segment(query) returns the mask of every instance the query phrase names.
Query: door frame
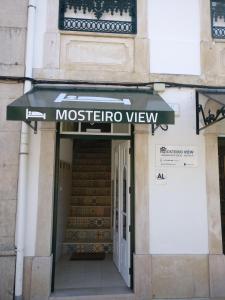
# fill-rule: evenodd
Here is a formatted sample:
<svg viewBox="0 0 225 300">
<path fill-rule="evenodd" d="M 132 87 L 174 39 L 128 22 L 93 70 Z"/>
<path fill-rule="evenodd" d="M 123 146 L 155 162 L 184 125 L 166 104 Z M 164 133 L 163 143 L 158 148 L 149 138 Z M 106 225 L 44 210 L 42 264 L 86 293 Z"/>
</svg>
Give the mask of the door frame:
<svg viewBox="0 0 225 300">
<path fill-rule="evenodd" d="M 133 291 L 134 285 L 134 264 L 135 242 L 135 176 L 135 164 L 134 157 L 135 159 L 134 138 L 134 125 L 131 124 L 131 132 L 130 136 L 124 136 L 90 135 L 86 135 L 60 134 L 60 122 L 57 122 L 56 125 L 55 153 L 55 161 L 54 184 L 53 214 L 52 237 L 52 265 L 51 288 L 51 292 L 54 293 L 55 283 L 56 254 L 57 232 L 57 221 L 58 207 L 59 181 L 59 177 L 60 167 L 59 169 L 60 161 L 60 142 L 61 138 L 77 139 L 90 140 L 130 140 L 130 185 L 131 189 L 130 198 L 130 224 L 131 228 L 130 233 L 130 275 L 131 281 L 130 287 Z"/>
</svg>

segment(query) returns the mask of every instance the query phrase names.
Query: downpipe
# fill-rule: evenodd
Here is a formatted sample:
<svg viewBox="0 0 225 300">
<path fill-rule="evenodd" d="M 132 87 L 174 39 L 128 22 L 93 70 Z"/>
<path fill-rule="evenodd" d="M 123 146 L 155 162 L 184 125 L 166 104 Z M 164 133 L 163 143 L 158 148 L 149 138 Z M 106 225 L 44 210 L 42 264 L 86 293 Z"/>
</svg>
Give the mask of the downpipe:
<svg viewBox="0 0 225 300">
<path fill-rule="evenodd" d="M 24 252 L 24 241 L 26 216 L 27 196 L 27 178 L 28 166 L 29 144 L 29 127 L 22 121 L 20 142 L 19 163 L 18 193 L 17 205 L 16 228 L 16 259 L 15 282 L 15 300 L 23 300 L 23 286 Z M 36 16 L 36 0 L 29 0 L 28 10 L 27 33 L 26 46 L 25 69 L 25 77 L 30 78 L 32 77 L 33 58 L 34 46 L 35 14 Z M 24 85 L 24 93 L 28 92 L 32 86 L 31 82 L 27 80 Z"/>
</svg>

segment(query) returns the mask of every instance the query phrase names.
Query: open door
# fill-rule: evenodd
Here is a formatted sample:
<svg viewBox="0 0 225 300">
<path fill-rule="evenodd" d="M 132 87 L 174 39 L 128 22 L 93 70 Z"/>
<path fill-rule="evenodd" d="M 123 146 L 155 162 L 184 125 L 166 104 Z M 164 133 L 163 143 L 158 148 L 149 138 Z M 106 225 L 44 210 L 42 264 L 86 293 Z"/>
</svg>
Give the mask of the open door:
<svg viewBox="0 0 225 300">
<path fill-rule="evenodd" d="M 113 190 L 113 196 L 114 194 L 113 201 L 113 260 L 119 271 L 120 267 L 120 263 L 119 261 L 120 253 L 120 247 L 119 226 L 119 209 L 120 211 L 119 204 L 119 156 L 119 147 L 115 147 L 114 149 L 113 147 L 113 158 L 114 163 L 113 178 L 113 185 L 114 183 Z"/>
<path fill-rule="evenodd" d="M 113 154 L 114 170 L 113 174 L 114 190 L 114 199 L 113 208 L 114 212 L 113 233 L 113 246 L 114 244 L 113 258 L 114 262 L 125 281 L 128 287 L 130 287 L 130 229 L 130 164 L 130 153 L 129 155 L 130 141 L 122 141 L 120 142 L 116 142 L 113 148 Z"/>
</svg>

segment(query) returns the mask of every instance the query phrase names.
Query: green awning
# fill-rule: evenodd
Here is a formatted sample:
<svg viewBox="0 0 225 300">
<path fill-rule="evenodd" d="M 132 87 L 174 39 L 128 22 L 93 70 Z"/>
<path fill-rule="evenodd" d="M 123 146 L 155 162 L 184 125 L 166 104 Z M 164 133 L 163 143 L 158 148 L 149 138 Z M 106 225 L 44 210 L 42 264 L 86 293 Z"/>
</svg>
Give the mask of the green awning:
<svg viewBox="0 0 225 300">
<path fill-rule="evenodd" d="M 43 86 L 35 86 L 31 91 L 25 94 L 7 106 L 7 120 L 20 120 L 28 122 L 33 121 L 63 121 L 105 123 L 126 123 L 159 124 L 174 124 L 175 117 L 173 109 L 158 95 L 153 94 L 150 90 L 145 89 L 121 88 L 82 88 L 59 86 L 55 87 Z"/>
</svg>

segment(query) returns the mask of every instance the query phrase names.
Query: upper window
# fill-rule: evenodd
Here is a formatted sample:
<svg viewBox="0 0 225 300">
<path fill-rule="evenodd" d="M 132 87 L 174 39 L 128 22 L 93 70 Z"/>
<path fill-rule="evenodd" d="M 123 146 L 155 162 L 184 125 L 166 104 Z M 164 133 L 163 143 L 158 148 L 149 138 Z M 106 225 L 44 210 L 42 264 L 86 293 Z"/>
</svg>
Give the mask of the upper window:
<svg viewBox="0 0 225 300">
<path fill-rule="evenodd" d="M 73 31 L 99 32 L 112 33 L 127 34 L 132 33 L 136 33 L 136 0 L 60 0 L 59 11 L 59 29 Z"/>
<path fill-rule="evenodd" d="M 225 39 L 225 0 L 211 0 L 211 6 L 212 24 L 212 34 L 213 38 Z"/>
</svg>

